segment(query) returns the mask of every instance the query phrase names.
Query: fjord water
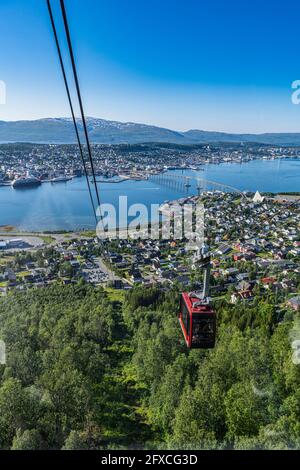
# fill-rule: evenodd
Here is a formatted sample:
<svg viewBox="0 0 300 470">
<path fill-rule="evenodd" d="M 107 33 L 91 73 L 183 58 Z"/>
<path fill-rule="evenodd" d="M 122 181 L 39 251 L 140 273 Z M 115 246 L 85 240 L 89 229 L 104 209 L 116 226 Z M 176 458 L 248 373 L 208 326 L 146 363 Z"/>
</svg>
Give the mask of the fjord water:
<svg viewBox="0 0 300 470">
<path fill-rule="evenodd" d="M 10 187 L 0 187 L 0 225 L 12 225 L 21 230 L 28 231 L 35 231 L 76 230 L 95 227 L 85 178 L 76 178 L 68 182 L 55 184 L 43 183 L 40 187 L 17 190 Z M 201 177 L 231 186 L 241 190 L 268 192 L 300 192 L 300 159 L 289 159 L 276 160 L 257 160 L 245 163 L 223 163 L 218 165 L 210 164 L 203 166 L 204 171 L 182 170 L 169 171 L 168 174 L 175 174 L 184 176 Z M 150 213 L 150 204 L 160 204 L 167 200 L 176 199 L 188 195 L 197 194 L 197 182 L 192 180 L 190 188 L 170 186 L 156 180 L 135 181 L 129 180 L 117 184 L 108 182 L 99 185 L 101 199 L 101 203 L 111 203 L 118 210 L 119 196 L 128 196 L 128 206 L 135 204 L 145 204 Z M 126 221 L 124 217 L 120 219 L 121 227 Z"/>
</svg>

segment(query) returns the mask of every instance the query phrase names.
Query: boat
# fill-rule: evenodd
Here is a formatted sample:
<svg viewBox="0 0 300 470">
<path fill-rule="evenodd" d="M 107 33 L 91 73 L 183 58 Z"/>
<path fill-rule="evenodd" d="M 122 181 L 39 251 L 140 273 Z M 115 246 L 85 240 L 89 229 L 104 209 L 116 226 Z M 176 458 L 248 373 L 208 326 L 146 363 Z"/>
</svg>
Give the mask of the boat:
<svg viewBox="0 0 300 470">
<path fill-rule="evenodd" d="M 0 186 L 11 186 L 11 182 L 5 181 L 0 181 Z"/>
<path fill-rule="evenodd" d="M 12 188 L 16 188 L 33 187 L 41 185 L 41 183 L 40 179 L 31 175 L 27 172 L 26 176 L 21 176 L 14 179 L 11 184 Z"/>
<path fill-rule="evenodd" d="M 49 181 L 52 183 L 62 182 L 66 182 L 72 179 L 72 178 L 73 177 L 64 175 L 60 175 L 58 176 L 53 178 Z"/>
</svg>

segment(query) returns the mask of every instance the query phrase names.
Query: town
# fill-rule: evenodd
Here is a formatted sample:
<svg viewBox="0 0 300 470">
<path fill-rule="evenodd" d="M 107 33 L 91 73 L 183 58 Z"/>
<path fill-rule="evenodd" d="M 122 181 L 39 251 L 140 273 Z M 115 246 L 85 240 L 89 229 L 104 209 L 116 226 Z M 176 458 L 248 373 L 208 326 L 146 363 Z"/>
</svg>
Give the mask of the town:
<svg viewBox="0 0 300 470">
<path fill-rule="evenodd" d="M 257 144 L 253 143 L 230 144 L 226 143 L 210 145 L 205 144 L 189 145 L 183 145 L 163 143 L 151 143 L 147 144 L 126 144 L 112 145 L 96 144 L 92 145 L 94 165 L 97 175 L 107 178 L 120 177 L 118 178 L 146 179 L 153 174 L 160 173 L 169 169 L 179 168 L 186 169 L 200 169 L 205 164 L 210 163 L 219 164 L 225 162 L 235 162 L 240 163 L 258 159 L 294 158 L 300 156 L 300 150 L 296 147 L 283 147 Z M 14 144 L 0 144 L 0 185 L 11 184 L 14 178 L 29 173 L 38 178 L 41 182 L 64 177 L 77 177 L 83 175 L 82 162 L 77 146 L 70 144 L 36 144 L 16 143 Z"/>
<path fill-rule="evenodd" d="M 190 289 L 201 288 L 202 275 L 193 263 L 193 255 L 187 247 L 186 240 L 167 239 L 154 239 L 138 236 L 126 239 L 105 239 L 100 241 L 93 232 L 87 232 L 51 234 L 20 234 L 16 237 L 2 231 L 0 238 L 0 295 L 5 296 L 10 291 L 21 291 L 33 288 L 43 288 L 55 282 L 66 284 L 77 282 L 81 279 L 95 286 L 102 285 L 110 294 L 117 295 L 136 285 L 142 285 L 146 288 L 159 285 L 164 291 L 175 285 L 180 289 Z M 206 238 L 212 254 L 212 269 L 211 296 L 213 301 L 225 299 L 232 304 L 242 302 L 252 303 L 256 296 L 262 298 L 273 293 L 279 303 L 288 303 L 295 311 L 300 309 L 300 242 L 299 238 L 300 216 L 300 197 L 296 196 L 249 194 L 245 195 L 215 191 L 207 191 L 198 196 L 194 196 L 174 202 L 182 204 L 200 202 L 205 206 L 205 216 Z"/>
</svg>

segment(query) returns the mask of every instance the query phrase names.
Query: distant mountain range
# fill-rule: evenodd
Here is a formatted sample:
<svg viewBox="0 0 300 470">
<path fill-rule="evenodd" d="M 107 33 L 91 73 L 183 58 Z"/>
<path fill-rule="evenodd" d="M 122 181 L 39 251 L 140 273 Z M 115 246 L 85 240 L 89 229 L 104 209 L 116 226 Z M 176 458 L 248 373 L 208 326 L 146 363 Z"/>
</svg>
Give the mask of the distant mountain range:
<svg viewBox="0 0 300 470">
<path fill-rule="evenodd" d="M 254 142 L 263 144 L 288 145 L 300 145 L 300 133 L 276 133 L 254 134 L 237 134 L 220 132 L 197 130 L 192 130 L 181 132 L 155 126 L 129 122 L 124 122 L 112 121 L 89 117 L 87 120 L 88 129 L 91 142 L 108 144 L 157 142 L 183 144 L 199 144 L 203 143 L 232 142 L 238 143 L 243 142 Z M 75 143 L 75 137 L 73 125 L 71 118 L 47 118 L 36 120 L 8 121 L 0 121 L 0 142 L 23 142 L 46 143 Z M 78 126 L 82 134 L 82 122 L 78 119 Z"/>
</svg>

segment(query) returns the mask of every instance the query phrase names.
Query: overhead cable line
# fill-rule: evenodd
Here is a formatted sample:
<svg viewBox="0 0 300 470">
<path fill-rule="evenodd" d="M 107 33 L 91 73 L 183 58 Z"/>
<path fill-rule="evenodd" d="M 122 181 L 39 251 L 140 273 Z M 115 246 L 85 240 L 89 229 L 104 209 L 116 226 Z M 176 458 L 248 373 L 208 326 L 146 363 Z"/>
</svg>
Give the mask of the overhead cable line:
<svg viewBox="0 0 300 470">
<path fill-rule="evenodd" d="M 79 83 L 76 66 L 73 50 L 72 44 L 65 7 L 64 0 L 60 0 L 60 4 L 63 18 L 64 25 L 68 46 L 72 67 L 78 99 L 83 126 L 87 147 L 92 174 L 99 208 L 100 208 L 100 199 L 98 190 L 93 161 L 90 143 L 87 128 L 85 116 L 82 101 Z"/>
<path fill-rule="evenodd" d="M 54 19 L 52 10 L 50 0 L 47 1 L 48 10 L 52 28 L 59 59 L 60 64 L 65 86 L 72 117 L 80 154 L 83 165 L 84 170 L 88 188 L 90 198 L 96 223 L 97 225 L 97 219 L 96 210 L 92 194 L 91 189 L 87 168 L 83 153 L 82 146 L 79 135 L 78 127 L 77 125 L 69 87 L 66 75 L 65 68 L 58 39 L 57 32 Z"/>
</svg>

